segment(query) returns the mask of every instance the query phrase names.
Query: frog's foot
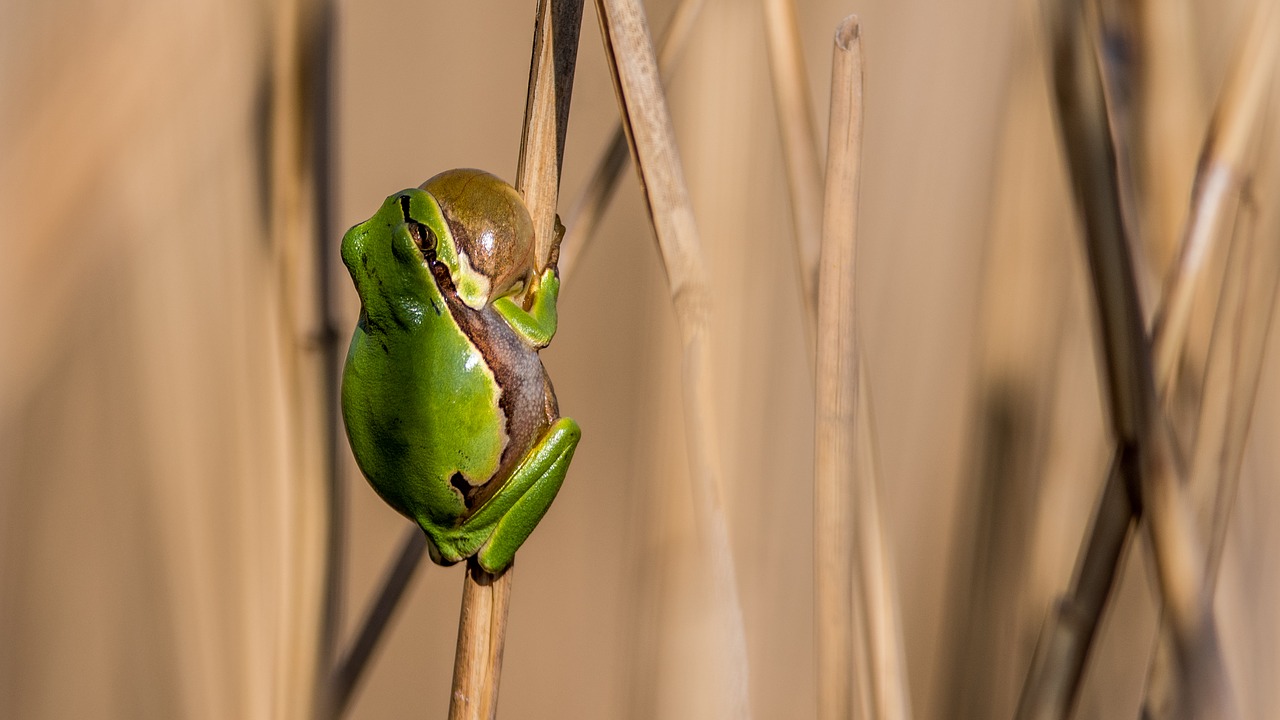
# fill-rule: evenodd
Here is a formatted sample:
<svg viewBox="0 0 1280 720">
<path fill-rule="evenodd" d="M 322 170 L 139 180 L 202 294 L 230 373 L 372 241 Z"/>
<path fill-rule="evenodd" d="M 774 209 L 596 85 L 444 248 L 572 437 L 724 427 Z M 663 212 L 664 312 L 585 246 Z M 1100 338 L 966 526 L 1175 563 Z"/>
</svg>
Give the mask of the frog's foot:
<svg viewBox="0 0 1280 720">
<path fill-rule="evenodd" d="M 486 571 L 497 574 L 510 565 L 516 552 L 546 513 L 560 488 L 581 435 L 580 427 L 571 418 L 560 418 L 543 438 L 525 457 L 506 484 L 472 519 L 486 525 L 497 514 L 492 533 L 476 555 L 479 563 Z"/>
</svg>

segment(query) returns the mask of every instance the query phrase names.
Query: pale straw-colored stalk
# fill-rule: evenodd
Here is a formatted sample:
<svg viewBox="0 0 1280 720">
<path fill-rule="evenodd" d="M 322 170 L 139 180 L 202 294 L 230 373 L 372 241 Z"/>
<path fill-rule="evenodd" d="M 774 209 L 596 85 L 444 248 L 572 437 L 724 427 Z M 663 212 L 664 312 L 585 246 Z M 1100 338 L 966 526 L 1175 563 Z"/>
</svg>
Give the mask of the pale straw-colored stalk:
<svg viewBox="0 0 1280 720">
<path fill-rule="evenodd" d="M 866 652 L 865 606 L 857 578 L 858 551 L 857 516 L 857 423 L 859 392 L 859 363 L 855 316 L 855 261 L 862 122 L 862 80 L 859 29 L 855 18 L 849 18 L 837 33 L 833 62 L 826 185 L 818 279 L 817 315 L 814 501 L 815 590 L 815 637 L 818 665 L 818 717 L 823 720 L 864 716 L 871 711 L 871 694 L 866 682 L 870 654 Z"/>
<path fill-rule="evenodd" d="M 817 416 L 815 459 L 815 637 L 818 657 L 819 718 L 845 718 L 855 714 L 884 718 L 910 718 L 909 692 L 891 555 L 882 526 L 874 421 L 865 364 L 860 361 L 853 297 L 853 271 L 862 124 L 862 76 L 861 35 L 857 17 L 846 18 L 837 28 L 834 46 L 825 191 L 794 6 L 789 0 L 765 0 L 765 14 L 773 88 L 792 207 L 793 228 L 810 357 L 814 357 Z M 837 412 L 832 391 L 839 384 L 848 406 Z M 819 290 L 819 275 L 830 275 L 825 291 Z"/>
<path fill-rule="evenodd" d="M 910 713 L 896 596 L 883 535 L 878 492 L 871 406 L 857 339 L 855 269 L 861 143 L 863 126 L 861 37 L 857 18 L 851 15 L 838 26 L 834 41 L 828 146 L 817 299 L 815 486 L 815 616 L 818 659 L 819 718 L 875 717 L 885 720 L 904 720 Z"/>
<path fill-rule="evenodd" d="M 282 488 L 285 522 L 281 528 L 286 572 L 279 608 L 280 653 L 276 670 L 273 716 L 282 720 L 308 720 L 316 714 L 325 653 L 324 640 L 327 489 L 325 479 L 329 457 L 326 428 L 333 419 L 325 404 L 332 379 L 326 375 L 325 346 L 314 341 L 324 335 L 325 319 L 317 300 L 320 282 L 310 221 L 314 187 L 313 162 L 304 143 L 305 111 L 302 57 L 309 45 L 313 4 L 302 0 L 286 0 L 277 5 L 273 40 L 270 181 L 271 236 L 281 296 L 282 379 L 287 415 L 287 486 Z"/>
<path fill-rule="evenodd" d="M 1205 368 L 1194 446 L 1189 455 L 1188 490 L 1209 540 L 1204 553 L 1204 595 L 1212 603 L 1231 510 L 1234 504 L 1247 432 L 1256 394 L 1277 284 L 1277 252 L 1263 239 L 1255 238 L 1246 192 L 1256 172 L 1256 144 L 1274 76 L 1280 41 L 1280 13 L 1272 1 L 1259 2 L 1249 33 L 1223 89 L 1201 155 L 1190 217 L 1177 263 L 1168 282 L 1169 312 L 1158 317 L 1155 347 L 1158 377 L 1165 395 L 1171 395 L 1185 344 L 1193 298 L 1204 289 L 1207 262 L 1215 247 L 1232 236 Z M 1175 656 L 1166 614 L 1150 670 L 1144 708 L 1153 720 L 1174 717 L 1177 710 L 1177 681 L 1171 661 Z"/>
<path fill-rule="evenodd" d="M 644 13 L 637 0 L 596 0 L 603 40 L 627 134 L 655 232 L 681 334 L 682 350 L 683 404 L 695 514 L 715 595 L 716 619 L 722 624 L 723 656 L 729 685 L 726 712 L 730 718 L 751 717 L 748 664 L 744 626 L 724 500 L 723 474 L 716 428 L 720 427 L 713 402 L 710 354 L 711 299 L 699 237 L 680 160 L 676 148 L 673 127 Z"/>
<path fill-rule="evenodd" d="M 1165 287 L 1166 302 L 1156 321 L 1155 338 L 1156 377 L 1161 380 L 1161 390 L 1166 393 L 1176 378 L 1194 298 L 1202 284 L 1206 264 L 1215 240 L 1223 234 L 1225 225 L 1234 221 L 1244 185 L 1250 177 L 1250 161 L 1245 152 L 1258 124 L 1274 71 L 1278 40 L 1274 2 L 1262 0 L 1252 24 L 1253 28 L 1226 83 L 1201 153 L 1190 212 L 1178 254 Z"/>
<path fill-rule="evenodd" d="M 812 343 L 817 313 L 818 255 L 823 222 L 823 183 L 818 138 L 793 0 L 764 0 L 765 27 L 776 113 L 782 142 L 796 243 L 797 261 L 806 316 L 805 325 Z"/>
</svg>

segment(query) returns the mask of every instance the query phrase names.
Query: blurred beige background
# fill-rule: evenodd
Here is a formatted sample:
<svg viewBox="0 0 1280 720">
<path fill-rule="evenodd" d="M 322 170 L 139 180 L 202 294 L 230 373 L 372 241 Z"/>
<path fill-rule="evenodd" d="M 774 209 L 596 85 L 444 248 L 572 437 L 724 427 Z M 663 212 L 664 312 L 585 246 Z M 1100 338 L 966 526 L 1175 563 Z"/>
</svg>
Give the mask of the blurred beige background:
<svg viewBox="0 0 1280 720">
<path fill-rule="evenodd" d="M 317 542 L 324 534 L 315 389 L 318 320 L 305 307 L 307 287 L 330 282 L 342 351 L 359 306 L 336 257 L 341 230 L 369 216 L 385 196 L 453 166 L 476 166 L 513 180 L 525 94 L 534 3 L 360 2 L 337 7 L 335 184 L 328 278 L 315 276 L 306 232 L 279 222 L 282 203 L 307 201 L 272 194 L 272 159 L 287 150 L 271 129 L 277 7 L 248 1 L 12 1 L 0 5 L 0 699 L 0 718 L 294 718 L 315 656 Z M 861 15 L 866 56 L 866 119 L 858 280 L 862 334 L 875 403 L 886 514 L 900 591 L 912 699 L 916 718 L 1009 717 L 1049 603 L 1066 586 L 1109 454 L 1084 269 L 1044 79 L 1036 13 L 1030 2 L 808 1 L 798 9 L 819 126 L 825 126 L 832 28 L 848 12 Z M 502 682 L 501 715 L 514 718 L 718 718 L 726 687 L 685 467 L 676 328 L 642 198 L 629 169 L 594 243 L 562 293 L 560 335 L 543 355 L 564 411 L 584 427 L 584 438 L 558 502 L 518 558 Z M 668 92 L 716 297 L 714 357 L 731 530 L 745 618 L 755 717 L 802 718 L 815 714 L 812 608 L 812 398 L 760 3 L 709 0 Z M 1242 716 L 1268 719 L 1280 708 L 1280 573 L 1278 567 L 1280 372 L 1265 364 L 1216 606 Z M 350 718 L 442 717 L 447 706 L 462 570 L 423 565 L 353 703 Z M 1078 717 L 1135 718 L 1156 623 L 1149 563 L 1131 551 L 1120 599 L 1107 618 Z M 340 643 L 348 640 L 405 526 L 356 473 L 341 443 L 348 521 Z M 1192 3 L 1184 62 L 1191 145 L 1170 152 L 1185 159 L 1182 195 L 1210 109 L 1245 21 L 1245 1 Z M 564 169 L 562 213 L 570 207 L 615 123 L 616 106 L 591 3 L 587 3 Z M 1255 183 L 1259 237 L 1280 241 L 1274 171 Z M 673 7 L 668 0 L 649 5 L 651 27 L 662 28 Z M 1261 146 L 1274 170 L 1275 142 Z"/>
</svg>

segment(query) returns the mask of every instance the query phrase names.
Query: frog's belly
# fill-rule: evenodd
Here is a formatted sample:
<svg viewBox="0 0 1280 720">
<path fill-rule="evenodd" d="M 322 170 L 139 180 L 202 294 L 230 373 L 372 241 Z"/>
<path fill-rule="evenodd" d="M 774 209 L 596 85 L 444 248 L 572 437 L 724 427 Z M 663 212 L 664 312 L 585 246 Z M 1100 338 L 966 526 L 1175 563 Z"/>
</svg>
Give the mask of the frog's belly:
<svg viewBox="0 0 1280 720">
<path fill-rule="evenodd" d="M 485 483 L 497 475 L 508 443 L 507 422 L 493 373 L 477 349 L 456 327 L 390 337 L 357 327 L 344 370 L 342 396 L 344 421 L 358 465 L 375 490 L 394 508 L 414 520 L 449 527 L 468 514 L 459 485 L 464 488 Z"/>
</svg>

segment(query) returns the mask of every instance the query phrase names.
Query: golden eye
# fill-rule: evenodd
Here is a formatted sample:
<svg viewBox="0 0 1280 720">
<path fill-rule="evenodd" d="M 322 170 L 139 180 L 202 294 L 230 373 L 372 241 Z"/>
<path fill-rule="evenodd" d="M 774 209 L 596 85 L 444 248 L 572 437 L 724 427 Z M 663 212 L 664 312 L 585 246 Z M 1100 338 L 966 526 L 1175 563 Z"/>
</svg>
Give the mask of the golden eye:
<svg viewBox="0 0 1280 720">
<path fill-rule="evenodd" d="M 430 259 L 434 259 L 436 252 L 437 238 L 433 231 L 425 225 L 412 221 L 407 224 L 412 238 L 421 252 Z"/>
</svg>

